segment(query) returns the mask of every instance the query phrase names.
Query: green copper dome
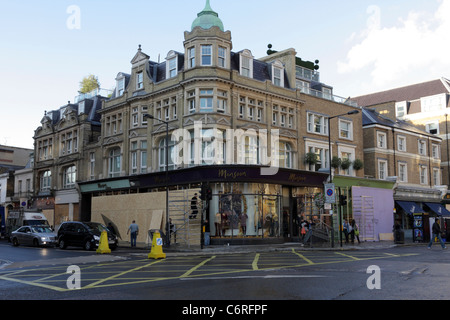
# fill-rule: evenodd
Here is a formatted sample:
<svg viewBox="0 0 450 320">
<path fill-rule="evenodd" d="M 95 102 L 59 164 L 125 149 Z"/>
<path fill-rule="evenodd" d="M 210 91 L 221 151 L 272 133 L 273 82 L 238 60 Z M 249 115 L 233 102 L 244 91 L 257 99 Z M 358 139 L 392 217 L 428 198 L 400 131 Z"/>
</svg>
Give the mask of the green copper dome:
<svg viewBox="0 0 450 320">
<path fill-rule="evenodd" d="M 202 12 L 198 13 L 198 17 L 194 20 L 191 31 L 192 30 L 196 27 L 200 27 L 204 29 L 209 29 L 215 26 L 219 27 L 222 31 L 224 31 L 224 27 L 222 22 L 217 13 L 213 11 L 210 5 L 210 1 L 208 0 L 207 0 L 206 5 Z"/>
</svg>

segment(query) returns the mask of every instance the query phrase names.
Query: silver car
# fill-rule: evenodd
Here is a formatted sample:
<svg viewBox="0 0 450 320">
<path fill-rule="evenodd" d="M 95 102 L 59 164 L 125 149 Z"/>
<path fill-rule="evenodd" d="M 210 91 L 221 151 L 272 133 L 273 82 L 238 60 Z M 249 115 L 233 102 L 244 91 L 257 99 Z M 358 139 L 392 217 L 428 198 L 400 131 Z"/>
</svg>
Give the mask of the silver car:
<svg viewBox="0 0 450 320">
<path fill-rule="evenodd" d="M 25 226 L 21 227 L 15 231 L 11 235 L 11 240 L 14 246 L 22 245 L 45 246 L 55 246 L 57 242 L 57 235 L 51 229 L 48 225 L 38 225 L 34 226 Z"/>
</svg>

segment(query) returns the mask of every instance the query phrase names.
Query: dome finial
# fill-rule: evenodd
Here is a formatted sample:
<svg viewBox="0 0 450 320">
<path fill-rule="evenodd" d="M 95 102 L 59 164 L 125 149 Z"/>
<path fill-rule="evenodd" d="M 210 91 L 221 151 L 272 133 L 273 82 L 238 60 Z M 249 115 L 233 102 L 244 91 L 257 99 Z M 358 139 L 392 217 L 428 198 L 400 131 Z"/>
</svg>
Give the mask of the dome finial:
<svg viewBox="0 0 450 320">
<path fill-rule="evenodd" d="M 199 26 L 204 29 L 209 29 L 214 26 L 220 27 L 219 28 L 223 31 L 224 31 L 224 27 L 222 22 L 220 19 L 218 14 L 212 9 L 210 4 L 210 0 L 206 0 L 205 8 L 199 13 L 198 12 L 197 19 L 193 22 L 192 26 L 192 30 L 193 29 L 198 26 Z"/>
</svg>

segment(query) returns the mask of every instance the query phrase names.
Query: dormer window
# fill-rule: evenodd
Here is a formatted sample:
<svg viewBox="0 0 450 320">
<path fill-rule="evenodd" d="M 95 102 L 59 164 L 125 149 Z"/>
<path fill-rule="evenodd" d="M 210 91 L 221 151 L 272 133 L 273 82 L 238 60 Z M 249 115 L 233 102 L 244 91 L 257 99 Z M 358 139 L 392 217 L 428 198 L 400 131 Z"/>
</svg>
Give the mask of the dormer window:
<svg viewBox="0 0 450 320">
<path fill-rule="evenodd" d="M 253 58 L 254 58 L 250 50 L 244 50 L 240 55 L 240 73 L 241 75 L 246 77 L 253 78 Z"/>
<path fill-rule="evenodd" d="M 175 77 L 177 75 L 178 65 L 178 56 L 174 51 L 170 51 L 166 59 L 166 77 L 167 79 Z"/>
<path fill-rule="evenodd" d="M 117 81 L 117 96 L 122 96 L 124 92 L 125 86 L 125 78 L 123 78 L 118 80 Z"/>
<path fill-rule="evenodd" d="M 283 64 L 279 61 L 275 61 L 272 65 L 272 80 L 273 84 L 277 86 L 284 87 L 284 68 Z"/>
<path fill-rule="evenodd" d="M 141 71 L 136 74 L 136 89 L 138 90 L 143 89 L 144 85 L 143 84 L 143 72 Z"/>
<path fill-rule="evenodd" d="M 85 101 L 81 101 L 78 106 L 78 113 L 79 115 L 84 114 L 85 114 Z"/>
</svg>

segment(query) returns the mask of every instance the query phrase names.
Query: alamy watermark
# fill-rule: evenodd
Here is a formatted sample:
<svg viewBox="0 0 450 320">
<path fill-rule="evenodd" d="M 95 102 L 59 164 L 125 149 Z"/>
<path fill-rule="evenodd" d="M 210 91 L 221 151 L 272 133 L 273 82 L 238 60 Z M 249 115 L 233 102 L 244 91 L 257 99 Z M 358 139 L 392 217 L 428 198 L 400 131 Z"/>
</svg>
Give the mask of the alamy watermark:
<svg viewBox="0 0 450 320">
<path fill-rule="evenodd" d="M 367 274 L 371 274 L 371 276 L 367 279 L 366 284 L 368 289 L 371 290 L 381 290 L 381 270 L 379 266 L 374 265 L 367 267 Z"/>
<path fill-rule="evenodd" d="M 66 12 L 69 16 L 66 21 L 66 25 L 69 30 L 80 30 L 81 28 L 81 10 L 79 6 L 75 5 L 69 5 L 71 6 L 67 7 Z"/>
<path fill-rule="evenodd" d="M 264 129 L 259 130 L 249 129 L 229 129 L 223 130 L 215 128 L 211 129 L 203 129 L 202 122 L 194 122 L 194 131 L 182 128 L 174 130 L 170 138 L 172 142 L 172 149 L 169 156 L 174 166 L 179 167 L 190 165 L 210 165 L 233 164 L 240 164 L 261 165 L 261 175 L 277 175 L 280 165 L 280 147 L 279 130 L 271 130 L 269 135 L 268 130 Z M 270 156 L 268 156 L 268 150 L 270 150 Z"/>
<path fill-rule="evenodd" d="M 81 289 L 81 271 L 79 266 L 75 265 L 72 265 L 68 267 L 66 272 L 67 274 L 71 274 L 67 280 L 66 285 L 69 290 L 76 290 Z"/>
</svg>

